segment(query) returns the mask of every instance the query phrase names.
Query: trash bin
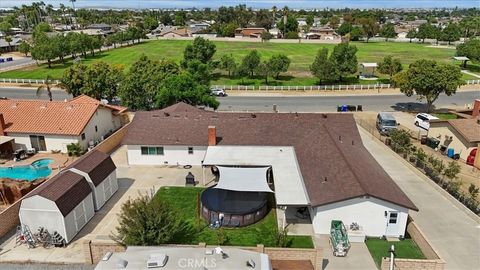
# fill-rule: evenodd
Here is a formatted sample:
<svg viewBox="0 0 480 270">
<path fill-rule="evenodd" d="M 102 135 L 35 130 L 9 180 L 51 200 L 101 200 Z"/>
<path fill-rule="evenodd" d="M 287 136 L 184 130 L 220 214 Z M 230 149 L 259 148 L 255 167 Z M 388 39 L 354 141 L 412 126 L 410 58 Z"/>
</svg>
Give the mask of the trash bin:
<svg viewBox="0 0 480 270">
<path fill-rule="evenodd" d="M 356 106 L 352 105 L 348 105 L 347 107 L 348 111 L 356 111 Z"/>
<path fill-rule="evenodd" d="M 453 158 L 454 154 L 454 149 L 452 148 L 448 148 L 447 151 L 447 155 L 448 157 Z"/>
<path fill-rule="evenodd" d="M 337 112 L 341 112 L 342 110 L 342 106 L 340 105 L 338 106 L 337 107 Z"/>
<path fill-rule="evenodd" d="M 391 144 L 391 139 L 390 138 L 386 138 L 385 141 L 385 145 L 390 146 Z"/>
<path fill-rule="evenodd" d="M 348 107 L 346 106 L 348 105 L 342 105 L 342 112 L 347 112 Z"/>
<path fill-rule="evenodd" d="M 357 105 L 357 111 L 363 111 L 363 106 L 361 105 Z"/>
<path fill-rule="evenodd" d="M 427 136 L 423 135 L 422 134 L 420 141 L 422 145 L 425 145 L 427 142 Z"/>
</svg>

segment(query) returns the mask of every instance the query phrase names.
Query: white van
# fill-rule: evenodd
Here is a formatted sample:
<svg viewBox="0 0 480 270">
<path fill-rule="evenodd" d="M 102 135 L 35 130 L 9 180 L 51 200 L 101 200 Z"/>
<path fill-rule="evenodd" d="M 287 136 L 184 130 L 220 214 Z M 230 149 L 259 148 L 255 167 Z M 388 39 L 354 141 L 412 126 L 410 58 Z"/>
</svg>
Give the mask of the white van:
<svg viewBox="0 0 480 270">
<path fill-rule="evenodd" d="M 428 130 L 430 126 L 430 121 L 432 120 L 436 120 L 440 119 L 432 115 L 425 113 L 420 113 L 418 114 L 417 114 L 414 121 L 415 125 L 422 128 L 426 130 Z"/>
</svg>

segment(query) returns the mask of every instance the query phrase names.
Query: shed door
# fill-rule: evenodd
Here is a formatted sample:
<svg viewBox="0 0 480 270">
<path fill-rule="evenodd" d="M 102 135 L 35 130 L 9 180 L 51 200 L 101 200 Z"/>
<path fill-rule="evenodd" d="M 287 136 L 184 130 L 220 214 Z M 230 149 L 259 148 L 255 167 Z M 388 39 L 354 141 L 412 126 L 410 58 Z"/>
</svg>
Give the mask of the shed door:
<svg viewBox="0 0 480 270">
<path fill-rule="evenodd" d="M 87 219 L 85 206 L 85 202 L 83 201 L 75 208 L 74 213 L 75 223 L 77 233 L 87 222 Z"/>
<path fill-rule="evenodd" d="M 387 221 L 386 236 L 396 236 L 400 235 L 398 233 L 399 224 L 398 226 L 399 220 L 399 213 L 396 211 L 389 211 L 387 217 Z"/>
</svg>

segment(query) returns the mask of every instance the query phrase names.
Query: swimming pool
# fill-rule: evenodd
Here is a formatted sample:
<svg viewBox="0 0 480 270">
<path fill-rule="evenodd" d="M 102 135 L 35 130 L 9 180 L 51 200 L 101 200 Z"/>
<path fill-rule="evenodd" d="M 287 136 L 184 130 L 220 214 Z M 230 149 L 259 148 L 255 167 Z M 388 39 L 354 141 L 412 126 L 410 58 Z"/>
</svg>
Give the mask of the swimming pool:
<svg viewBox="0 0 480 270">
<path fill-rule="evenodd" d="M 0 178 L 8 178 L 18 180 L 23 180 L 32 181 L 41 178 L 47 177 L 51 174 L 52 170 L 48 165 L 54 161 L 51 159 L 40 159 L 35 161 L 29 165 L 22 166 L 4 167 L 0 167 Z"/>
</svg>

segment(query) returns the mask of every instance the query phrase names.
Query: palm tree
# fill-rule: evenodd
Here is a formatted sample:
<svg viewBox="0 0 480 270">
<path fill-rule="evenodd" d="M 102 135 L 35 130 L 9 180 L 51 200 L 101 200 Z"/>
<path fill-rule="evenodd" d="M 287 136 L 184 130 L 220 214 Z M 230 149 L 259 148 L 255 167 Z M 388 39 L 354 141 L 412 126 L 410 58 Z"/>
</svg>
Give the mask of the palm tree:
<svg viewBox="0 0 480 270">
<path fill-rule="evenodd" d="M 54 100 L 53 99 L 51 89 L 52 91 L 52 87 L 56 81 L 49 75 L 48 74 L 44 82 L 44 85 L 39 86 L 37 89 L 36 93 L 37 97 L 40 97 L 44 91 L 46 91 L 50 101 Z"/>
<path fill-rule="evenodd" d="M 10 36 L 6 36 L 5 39 L 6 42 L 8 43 L 9 51 L 12 51 L 11 48 L 12 37 Z"/>
<path fill-rule="evenodd" d="M 70 0 L 68 1 L 72 3 L 72 6 L 73 10 L 72 14 L 75 18 L 75 7 L 74 2 L 75 4 L 76 0 Z M 72 16 L 70 16 L 71 18 L 70 17 L 72 24 L 73 26 L 73 20 Z"/>
<path fill-rule="evenodd" d="M 272 25 L 275 25 L 276 21 L 276 15 L 277 11 L 278 11 L 276 6 L 275 5 L 272 7 L 273 23 Z"/>
</svg>

